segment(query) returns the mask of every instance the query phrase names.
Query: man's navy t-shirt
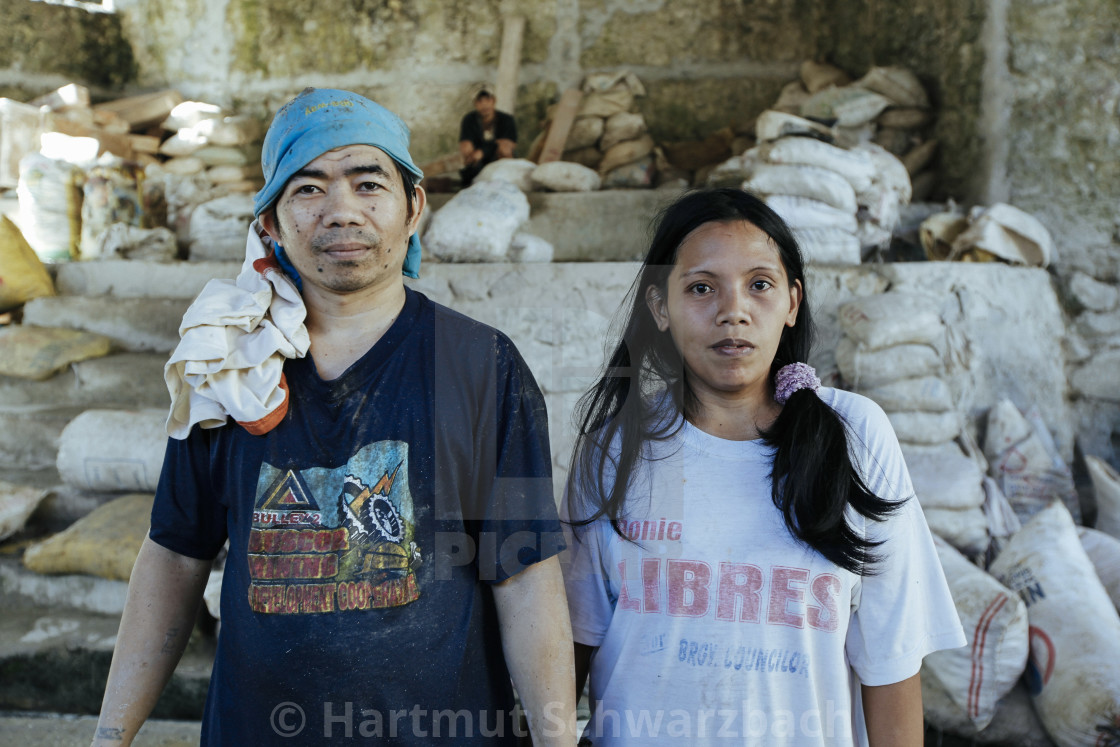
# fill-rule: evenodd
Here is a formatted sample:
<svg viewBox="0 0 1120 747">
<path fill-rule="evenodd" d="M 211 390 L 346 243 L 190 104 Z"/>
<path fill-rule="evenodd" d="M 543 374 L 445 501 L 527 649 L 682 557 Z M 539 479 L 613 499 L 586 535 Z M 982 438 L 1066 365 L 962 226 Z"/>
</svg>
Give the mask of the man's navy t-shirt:
<svg viewBox="0 0 1120 747">
<path fill-rule="evenodd" d="M 551 463 L 543 398 L 524 361 L 506 336 L 408 290 L 404 307 L 387 333 L 343 375 L 331 382 L 320 379 L 310 357 L 285 364 L 291 407 L 279 427 L 258 437 L 233 424 L 210 430 L 196 428 L 185 441 L 170 440 L 152 517 L 151 539 L 176 552 L 200 559 L 214 558 L 229 537 L 221 604 L 222 624 L 204 719 L 203 744 L 333 743 L 373 737 L 412 745 L 442 740 L 456 744 L 515 744 L 511 689 L 489 582 L 499 582 L 562 548 L 551 486 Z"/>
</svg>

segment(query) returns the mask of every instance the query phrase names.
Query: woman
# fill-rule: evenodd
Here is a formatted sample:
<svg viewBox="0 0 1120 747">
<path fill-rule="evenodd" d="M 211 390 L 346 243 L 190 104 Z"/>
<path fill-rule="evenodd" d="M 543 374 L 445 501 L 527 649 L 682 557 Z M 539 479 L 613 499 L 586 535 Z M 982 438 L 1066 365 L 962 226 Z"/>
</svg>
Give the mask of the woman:
<svg viewBox="0 0 1120 747">
<path fill-rule="evenodd" d="M 591 718 L 584 736 L 592 744 L 920 745 L 923 737 L 919 670 L 924 655 L 966 642 L 889 420 L 873 402 L 853 393 L 821 387 L 807 361 L 813 330 L 800 251 L 785 223 L 759 199 L 735 189 L 687 193 L 664 212 L 637 281 L 622 337 L 600 379 L 579 403 L 580 428 L 565 505 L 571 550 L 566 582 L 577 652 L 578 685 L 590 673 Z"/>
</svg>

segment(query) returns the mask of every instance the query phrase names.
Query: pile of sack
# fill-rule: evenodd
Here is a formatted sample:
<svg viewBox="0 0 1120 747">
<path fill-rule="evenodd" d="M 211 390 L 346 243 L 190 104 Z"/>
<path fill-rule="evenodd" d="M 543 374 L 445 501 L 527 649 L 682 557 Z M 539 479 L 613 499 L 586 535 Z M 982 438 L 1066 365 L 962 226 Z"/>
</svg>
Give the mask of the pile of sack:
<svg viewBox="0 0 1120 747">
<path fill-rule="evenodd" d="M 954 341 L 941 317 L 939 300 L 917 294 L 888 291 L 855 300 L 841 306 L 838 313 L 842 336 L 836 351 L 837 365 L 846 387 L 870 397 L 885 410 L 903 449 L 916 494 L 932 530 L 962 552 L 973 557 L 985 553 L 989 543 L 988 522 L 983 508 L 987 497 L 984 485 L 984 470 L 973 455 L 966 454 L 956 442 L 962 431 L 962 414 L 955 409 L 960 387 L 956 373 L 961 345 Z"/>
<path fill-rule="evenodd" d="M 588 74 L 581 84 L 583 94 L 579 109 L 564 146 L 562 161 L 578 164 L 599 173 L 602 189 L 653 187 L 656 173 L 653 137 L 649 136 L 643 115 L 636 110 L 636 99 L 647 94 L 638 77 L 630 72 Z M 531 154 L 540 152 L 548 127 L 531 147 Z M 552 121 L 554 107 L 547 118 Z"/>
<path fill-rule="evenodd" d="M 787 85 L 776 103 L 755 120 L 755 147 L 729 159 L 706 175 L 707 184 L 741 187 L 763 195 L 771 206 L 792 226 L 810 261 L 832 264 L 857 264 L 869 250 L 888 248 L 902 208 L 915 198 L 924 198 L 932 190 L 934 175 L 928 168 L 936 149 L 936 140 L 923 140 L 920 132 L 932 122 L 928 97 L 914 73 L 902 67 L 875 67 L 855 83 L 839 68 L 809 61 L 801 65 L 800 79 Z"/>
<path fill-rule="evenodd" d="M 552 260 L 553 246 L 545 240 L 521 231 L 530 214 L 530 206 L 522 188 L 508 179 L 493 177 L 493 170 L 489 179 L 477 179 L 470 187 L 459 192 L 431 216 L 423 235 L 422 246 L 432 259 L 449 262 L 547 262 Z M 576 166 L 559 162 L 537 166 L 529 162 L 523 162 L 535 168 Z"/>
<path fill-rule="evenodd" d="M 1048 266 L 1056 256 L 1051 234 L 1036 217 L 1003 202 L 989 206 L 974 206 L 966 216 L 954 211 L 936 213 L 923 220 L 919 230 L 920 243 L 928 259 L 979 262 L 1001 261 L 1006 263 L 1042 267 Z"/>
<path fill-rule="evenodd" d="M 975 744 L 1057 745 L 1065 747 L 1114 743 L 1120 727 L 1120 674 L 1115 665 L 1120 658 L 1120 538 L 1077 525 L 1063 503 L 1055 499 L 1011 535 L 985 572 L 940 541 L 937 548 L 969 643 L 963 648 L 938 652 L 926 658 L 921 671 L 926 721 L 939 729 L 973 739 Z"/>
<path fill-rule="evenodd" d="M 258 191 L 263 185 L 260 161 L 261 124 L 256 118 L 245 115 L 233 115 L 217 105 L 198 101 L 186 101 L 174 107 L 160 125 L 162 130 L 171 134 L 159 145 L 159 154 L 168 158 L 160 165 L 165 172 L 182 176 L 188 176 L 204 172 L 209 183 L 226 185 L 227 190 L 251 193 Z"/>
</svg>

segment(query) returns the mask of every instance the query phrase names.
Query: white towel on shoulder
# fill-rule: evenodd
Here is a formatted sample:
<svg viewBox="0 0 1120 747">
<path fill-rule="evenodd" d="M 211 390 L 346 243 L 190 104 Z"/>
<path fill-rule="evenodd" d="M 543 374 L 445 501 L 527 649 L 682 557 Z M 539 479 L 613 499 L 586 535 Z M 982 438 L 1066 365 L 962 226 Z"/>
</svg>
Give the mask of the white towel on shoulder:
<svg viewBox="0 0 1120 747">
<path fill-rule="evenodd" d="M 277 424 L 287 410 L 288 394 L 282 380 L 285 359 L 305 357 L 311 342 L 305 325 L 306 309 L 297 287 L 280 268 L 259 222 L 253 221 L 248 232 L 245 261 L 236 280 L 211 279 L 188 309 L 179 329 L 181 340 L 165 366 L 164 377 L 172 402 L 167 422 L 167 434 L 176 439 L 185 439 L 196 422 L 204 428 L 220 427 L 230 417 L 254 433 L 265 433 Z"/>
</svg>

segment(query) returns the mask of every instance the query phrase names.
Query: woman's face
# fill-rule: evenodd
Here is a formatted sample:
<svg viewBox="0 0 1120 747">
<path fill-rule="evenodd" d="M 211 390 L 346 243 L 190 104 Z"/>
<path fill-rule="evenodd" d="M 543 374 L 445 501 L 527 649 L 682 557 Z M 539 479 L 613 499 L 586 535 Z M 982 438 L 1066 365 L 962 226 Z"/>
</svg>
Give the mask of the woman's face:
<svg viewBox="0 0 1120 747">
<path fill-rule="evenodd" d="M 746 221 L 705 223 L 687 235 L 681 244 L 663 295 L 654 285 L 647 289 L 646 300 L 660 331 L 668 331 L 683 359 L 688 383 L 702 403 L 709 394 L 725 399 L 770 397 L 769 374 L 784 327 L 795 325 L 803 291 L 800 281 L 790 284 L 776 245 L 761 229 Z"/>
</svg>

